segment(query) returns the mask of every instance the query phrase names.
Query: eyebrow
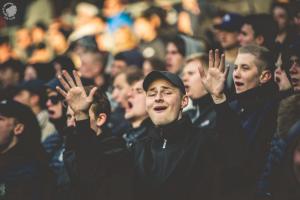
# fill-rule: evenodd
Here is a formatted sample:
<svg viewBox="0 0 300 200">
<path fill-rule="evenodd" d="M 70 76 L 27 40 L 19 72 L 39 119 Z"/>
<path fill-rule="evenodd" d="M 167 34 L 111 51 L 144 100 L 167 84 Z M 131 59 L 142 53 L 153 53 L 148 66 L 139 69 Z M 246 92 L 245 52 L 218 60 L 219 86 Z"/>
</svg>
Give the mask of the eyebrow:
<svg viewBox="0 0 300 200">
<path fill-rule="evenodd" d="M 173 88 L 166 86 L 161 86 L 162 89 L 166 89 L 175 90 Z M 152 91 L 156 89 L 157 88 L 153 87 L 148 90 L 148 91 Z"/>
</svg>

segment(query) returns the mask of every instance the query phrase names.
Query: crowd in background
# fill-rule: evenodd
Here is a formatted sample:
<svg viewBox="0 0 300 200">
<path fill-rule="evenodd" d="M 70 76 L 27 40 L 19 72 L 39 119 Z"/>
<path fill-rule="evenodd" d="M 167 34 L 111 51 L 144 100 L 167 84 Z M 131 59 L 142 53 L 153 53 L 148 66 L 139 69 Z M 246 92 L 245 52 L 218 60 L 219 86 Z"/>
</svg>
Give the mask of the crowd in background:
<svg viewBox="0 0 300 200">
<path fill-rule="evenodd" d="M 268 13 L 250 14 L 244 15 L 215 8 L 210 16 L 208 25 L 203 22 L 208 18 L 198 0 L 186 0 L 162 7 L 150 2 L 138 15 L 133 16 L 126 11 L 128 2 L 123 0 L 105 0 L 101 6 L 81 1 L 76 5 L 72 23 L 66 21 L 63 15 L 54 18 L 48 23 L 40 21 L 31 26 L 18 26 L 12 33 L 1 30 L 0 44 L 0 199 L 163 199 L 194 199 L 193 196 L 167 195 L 175 190 L 187 191 L 184 181 L 192 180 L 179 173 L 181 165 L 165 164 L 178 156 L 167 157 L 155 171 L 154 179 L 146 178 L 148 168 L 141 169 L 126 162 L 128 152 L 135 152 L 133 156 L 141 156 L 136 149 L 143 151 L 139 144 L 151 135 L 150 130 L 158 123 L 147 110 L 146 98 L 156 95 L 144 81 L 145 76 L 161 77 L 182 90 L 179 80 L 168 74 L 152 75 L 158 71 L 166 71 L 180 78 L 189 100 L 182 113 L 205 135 L 215 131 L 219 132 L 244 134 L 245 138 L 236 142 L 247 146 L 246 150 L 235 143 L 236 135 L 224 148 L 219 144 L 223 157 L 218 163 L 225 162 L 227 166 L 213 172 L 219 175 L 213 184 L 209 181 L 199 186 L 207 192 L 212 188 L 215 195 L 204 195 L 198 191 L 199 199 L 300 199 L 300 103 L 299 99 L 300 83 L 300 1 L 272 1 Z M 80 93 L 90 105 L 88 124 L 79 123 L 82 110 L 74 108 L 81 99 L 70 92 L 77 86 L 84 88 Z M 226 74 L 223 91 L 215 92 L 219 88 L 209 86 L 209 73 L 220 64 L 218 74 Z M 136 169 L 141 170 L 147 184 L 130 187 L 131 179 L 130 172 Z M 165 179 L 170 171 L 175 170 L 183 182 L 175 186 L 168 183 L 179 179 Z M 75 131 L 95 132 L 95 139 L 76 136 Z M 224 104 L 223 95 L 238 118 L 233 117 Z M 146 181 L 160 184 L 166 194 Z M 93 147 L 96 140 L 101 149 L 101 156 Z M 5 122 L 7 116 L 17 119 L 16 123 Z M 194 166 L 195 162 L 188 159 L 179 161 Z M 166 137 L 161 143 L 163 150 L 168 145 Z M 83 148 L 79 140 L 89 141 Z M 159 112 L 167 108 L 162 106 L 154 109 Z M 72 149 L 88 148 L 83 153 Z M 132 188 L 140 190 L 130 196 Z M 256 71 L 250 67 L 254 62 L 257 67 Z M 18 125 L 18 121 L 25 124 L 25 129 Z M 12 131 L 18 140 L 8 134 Z M 120 139 L 115 141 L 106 135 Z M 91 126 L 88 131 L 83 126 Z M 176 131 L 168 126 L 168 131 Z M 82 101 L 77 105 L 86 105 Z M 124 142 L 125 148 L 119 146 Z"/>
</svg>

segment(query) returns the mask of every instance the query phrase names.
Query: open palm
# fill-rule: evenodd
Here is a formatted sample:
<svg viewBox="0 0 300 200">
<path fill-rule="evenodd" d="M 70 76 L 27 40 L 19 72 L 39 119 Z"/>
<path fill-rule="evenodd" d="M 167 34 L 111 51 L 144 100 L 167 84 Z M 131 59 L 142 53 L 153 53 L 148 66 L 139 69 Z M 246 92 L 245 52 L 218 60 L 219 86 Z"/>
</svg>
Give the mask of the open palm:
<svg viewBox="0 0 300 200">
<path fill-rule="evenodd" d="M 69 74 L 65 71 L 63 71 L 62 76 L 58 76 L 59 81 L 60 81 L 64 89 L 57 87 L 57 91 L 62 95 L 64 96 L 66 101 L 71 108 L 75 113 L 80 112 L 88 112 L 89 109 L 92 103 L 94 94 L 96 92 L 97 88 L 95 87 L 92 89 L 89 95 L 87 95 L 85 90 L 79 77 L 76 71 L 73 72 L 75 83 Z"/>
<path fill-rule="evenodd" d="M 228 71 L 228 68 L 225 69 L 225 61 L 224 54 L 222 54 L 220 59 L 219 50 L 216 50 L 214 54 L 212 50 L 209 53 L 209 66 L 207 71 L 204 70 L 203 67 L 199 67 L 199 71 L 201 78 L 203 84 L 208 93 L 212 95 L 217 97 L 223 94 L 224 92 L 225 84 Z"/>
</svg>

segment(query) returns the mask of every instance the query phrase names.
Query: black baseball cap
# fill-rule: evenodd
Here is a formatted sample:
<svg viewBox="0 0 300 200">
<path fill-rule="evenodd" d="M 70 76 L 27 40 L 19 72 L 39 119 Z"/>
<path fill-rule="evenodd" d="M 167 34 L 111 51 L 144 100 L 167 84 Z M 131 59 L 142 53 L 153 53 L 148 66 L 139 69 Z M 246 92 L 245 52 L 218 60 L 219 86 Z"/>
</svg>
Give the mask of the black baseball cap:
<svg viewBox="0 0 300 200">
<path fill-rule="evenodd" d="M 29 122 L 30 124 L 30 116 L 34 115 L 29 107 L 16 101 L 12 100 L 8 99 L 10 100 L 6 100 L 0 101 L 0 115 L 7 117 L 11 117 L 16 119 L 20 122 L 25 124 L 26 126 Z"/>
<path fill-rule="evenodd" d="M 240 15 L 236 13 L 228 13 L 223 16 L 222 23 L 214 26 L 214 27 L 218 29 L 227 31 L 232 32 L 239 32 L 243 24 L 244 18 Z"/>
<path fill-rule="evenodd" d="M 171 73 L 167 71 L 151 71 L 145 78 L 143 84 L 143 88 L 146 92 L 147 91 L 151 83 L 156 80 L 160 79 L 164 79 L 166 80 L 176 87 L 184 94 L 186 93 L 184 85 L 181 79 L 175 74 Z"/>
</svg>

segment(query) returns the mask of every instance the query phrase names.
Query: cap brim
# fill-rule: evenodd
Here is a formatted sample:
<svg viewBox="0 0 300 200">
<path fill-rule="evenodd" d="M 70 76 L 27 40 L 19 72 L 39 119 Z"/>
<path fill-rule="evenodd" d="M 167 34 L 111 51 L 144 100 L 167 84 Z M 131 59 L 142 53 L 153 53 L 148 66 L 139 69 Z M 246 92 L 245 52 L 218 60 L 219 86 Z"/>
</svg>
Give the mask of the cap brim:
<svg viewBox="0 0 300 200">
<path fill-rule="evenodd" d="M 143 88 L 146 92 L 148 90 L 150 85 L 151 85 L 151 83 L 158 79 L 164 79 L 172 83 L 173 82 L 161 72 L 159 71 L 153 71 L 149 73 L 144 80 L 143 84 Z"/>
</svg>

